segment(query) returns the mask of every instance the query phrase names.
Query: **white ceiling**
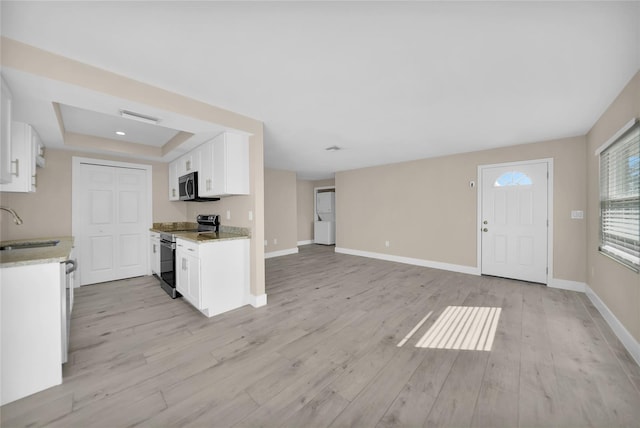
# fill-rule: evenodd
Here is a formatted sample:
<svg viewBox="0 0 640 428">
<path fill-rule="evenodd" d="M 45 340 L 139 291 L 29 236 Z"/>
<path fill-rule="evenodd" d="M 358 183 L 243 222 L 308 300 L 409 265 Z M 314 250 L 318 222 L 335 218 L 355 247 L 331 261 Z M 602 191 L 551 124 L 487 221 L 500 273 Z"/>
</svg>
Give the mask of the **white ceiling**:
<svg viewBox="0 0 640 428">
<path fill-rule="evenodd" d="M 316 179 L 328 177 L 340 170 L 585 134 L 640 67 L 640 2 L 279 2 L 28 2 L 1 1 L 3 36 L 264 121 L 266 167 L 296 171 L 301 178 Z M 336 144 L 344 150 L 331 152 L 323 150 Z M 186 130 L 181 124 L 173 129 Z"/>
</svg>

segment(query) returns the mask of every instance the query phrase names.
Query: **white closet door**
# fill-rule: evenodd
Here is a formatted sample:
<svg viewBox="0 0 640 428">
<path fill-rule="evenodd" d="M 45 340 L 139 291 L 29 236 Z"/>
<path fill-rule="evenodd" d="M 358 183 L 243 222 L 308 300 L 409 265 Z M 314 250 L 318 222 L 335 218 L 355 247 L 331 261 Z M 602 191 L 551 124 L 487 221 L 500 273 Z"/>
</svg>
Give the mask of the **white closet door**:
<svg viewBox="0 0 640 428">
<path fill-rule="evenodd" d="M 147 208 L 147 171 L 139 169 L 97 165 L 83 163 L 80 165 L 79 226 L 80 236 L 76 236 L 79 259 L 78 263 L 82 285 L 108 281 L 144 275 L 147 273 L 147 243 L 148 239 Z"/>
</svg>

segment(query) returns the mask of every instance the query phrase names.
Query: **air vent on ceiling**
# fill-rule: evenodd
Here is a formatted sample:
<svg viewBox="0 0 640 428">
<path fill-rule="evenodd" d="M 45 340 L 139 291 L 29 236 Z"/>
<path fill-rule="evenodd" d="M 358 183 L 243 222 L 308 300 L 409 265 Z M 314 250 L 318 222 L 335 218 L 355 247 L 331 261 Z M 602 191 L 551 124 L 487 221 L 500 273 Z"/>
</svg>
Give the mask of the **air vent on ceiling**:
<svg viewBox="0 0 640 428">
<path fill-rule="evenodd" d="M 120 115 L 124 118 L 135 120 L 146 123 L 151 124 L 157 124 L 160 120 L 160 119 L 150 116 L 130 111 L 126 110 L 120 110 Z"/>
</svg>

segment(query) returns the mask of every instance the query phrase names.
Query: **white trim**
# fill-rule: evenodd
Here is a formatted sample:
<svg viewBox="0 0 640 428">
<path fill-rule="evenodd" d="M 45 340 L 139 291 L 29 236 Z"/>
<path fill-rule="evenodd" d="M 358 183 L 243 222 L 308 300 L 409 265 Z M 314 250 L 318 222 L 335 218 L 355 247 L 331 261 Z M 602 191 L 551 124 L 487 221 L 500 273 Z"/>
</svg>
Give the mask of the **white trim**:
<svg viewBox="0 0 640 428">
<path fill-rule="evenodd" d="M 298 249 L 297 247 L 289 249 L 288 249 L 270 252 L 264 254 L 265 259 L 282 256 L 293 254 L 297 254 L 299 250 Z"/>
<path fill-rule="evenodd" d="M 80 214 L 80 188 L 79 184 L 80 176 L 80 164 L 86 164 L 135 169 L 140 169 L 146 171 L 147 187 L 147 220 L 148 228 L 152 228 L 153 218 L 153 178 L 152 165 L 146 164 L 139 164 L 127 162 L 123 162 L 73 156 L 72 159 L 72 236 L 74 236 L 77 242 L 76 247 L 80 247 L 79 241 L 80 237 L 80 233 L 78 221 Z M 77 287 L 81 287 L 82 281 L 79 270 L 75 271 L 75 279 Z M 147 272 L 150 273 L 150 252 L 146 251 Z M 80 264 L 81 257 L 79 250 L 76 255 Z M 148 250 L 148 239 L 146 246 Z"/>
<path fill-rule="evenodd" d="M 541 159 L 483 165 L 478 165 L 477 190 L 477 268 L 480 275 L 482 268 L 482 205 L 482 172 L 484 168 L 504 167 L 542 163 L 547 163 L 548 178 L 547 185 L 547 218 L 549 223 L 547 231 L 547 265 L 548 269 L 546 281 L 547 286 L 553 279 L 553 245 L 554 229 L 553 225 L 554 211 L 553 203 L 554 197 L 553 193 L 554 185 L 554 162 L 553 158 L 545 158 Z"/>
<path fill-rule="evenodd" d="M 547 287 L 579 292 L 585 293 L 587 285 L 583 282 L 574 281 L 555 278 L 551 278 L 551 279 L 547 285 L 549 286 Z"/>
<path fill-rule="evenodd" d="M 312 240 L 306 240 L 302 241 L 297 241 L 297 245 L 300 246 L 306 245 L 313 244 L 314 241 Z"/>
<path fill-rule="evenodd" d="M 634 118 L 628 122 L 603 144 L 595 150 L 595 155 L 598 156 L 611 145 L 626 132 L 635 125 L 638 119 Z"/>
<path fill-rule="evenodd" d="M 254 307 L 256 308 L 264 306 L 266 306 L 267 302 L 267 294 L 264 293 L 260 295 L 256 295 L 250 294 L 249 297 L 249 304 Z"/>
<path fill-rule="evenodd" d="M 440 262 L 392 255 L 388 254 L 371 252 L 345 248 L 336 247 L 334 252 L 338 253 L 358 256 L 389 261 L 425 267 L 474 275 L 480 275 L 480 270 L 476 267 L 452 264 Z"/>
<path fill-rule="evenodd" d="M 613 313 L 590 287 L 586 284 L 586 293 L 588 297 L 600 313 L 635 361 L 636 363 L 640 365 L 640 344 L 629 332 Z"/>
</svg>

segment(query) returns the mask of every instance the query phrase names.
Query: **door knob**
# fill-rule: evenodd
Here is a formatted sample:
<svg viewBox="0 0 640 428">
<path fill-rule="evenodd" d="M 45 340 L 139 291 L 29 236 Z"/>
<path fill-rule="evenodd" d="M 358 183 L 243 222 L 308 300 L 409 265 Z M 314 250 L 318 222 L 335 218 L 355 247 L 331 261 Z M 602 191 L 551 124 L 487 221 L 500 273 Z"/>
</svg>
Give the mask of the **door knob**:
<svg viewBox="0 0 640 428">
<path fill-rule="evenodd" d="M 488 232 L 488 228 L 484 228 L 483 231 L 484 232 Z"/>
<path fill-rule="evenodd" d="M 486 220 L 482 222 L 484 223 L 483 224 L 487 225 L 488 223 L 488 221 Z"/>
</svg>

